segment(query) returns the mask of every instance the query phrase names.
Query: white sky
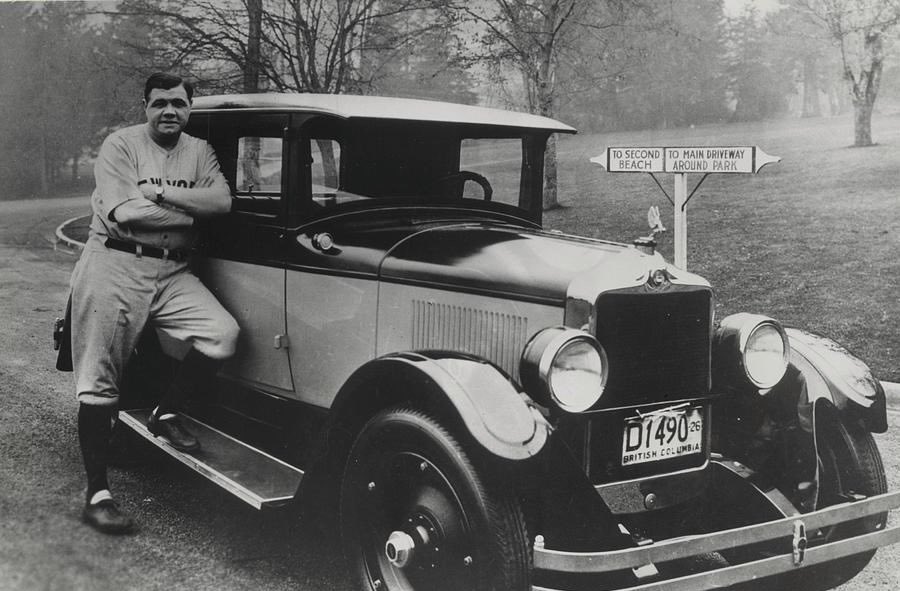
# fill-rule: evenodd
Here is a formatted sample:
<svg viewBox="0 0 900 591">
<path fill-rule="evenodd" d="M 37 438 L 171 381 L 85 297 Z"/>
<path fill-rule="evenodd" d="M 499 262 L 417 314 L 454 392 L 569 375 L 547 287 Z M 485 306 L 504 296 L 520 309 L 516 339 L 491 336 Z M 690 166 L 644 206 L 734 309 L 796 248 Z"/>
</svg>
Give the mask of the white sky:
<svg viewBox="0 0 900 591">
<path fill-rule="evenodd" d="M 724 0 L 724 7 L 726 14 L 732 16 L 740 14 L 744 6 L 749 5 L 755 5 L 761 14 L 774 9 L 779 4 L 778 0 Z"/>
</svg>

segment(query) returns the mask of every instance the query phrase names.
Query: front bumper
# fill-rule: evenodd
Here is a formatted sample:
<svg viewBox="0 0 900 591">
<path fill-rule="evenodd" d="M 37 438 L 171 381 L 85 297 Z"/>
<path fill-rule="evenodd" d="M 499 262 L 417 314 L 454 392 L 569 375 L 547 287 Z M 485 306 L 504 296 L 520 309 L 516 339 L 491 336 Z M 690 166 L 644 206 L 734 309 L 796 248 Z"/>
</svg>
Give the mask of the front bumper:
<svg viewBox="0 0 900 591">
<path fill-rule="evenodd" d="M 887 512 L 900 507 L 900 491 L 840 504 L 813 512 L 714 533 L 671 539 L 627 549 L 603 552 L 571 552 L 548 549 L 539 535 L 533 547 L 534 567 L 541 570 L 562 573 L 599 574 L 631 570 L 637 573 L 655 571 L 655 565 L 669 561 L 703 555 L 761 542 L 786 540 L 784 553 L 749 562 L 662 580 L 655 580 L 624 588 L 630 591 L 692 591 L 717 588 L 806 568 L 895 543 L 900 542 L 900 526 L 887 527 L 868 533 L 810 547 L 806 536 L 822 528 Z M 553 588 L 534 586 L 531 591 L 560 591 Z"/>
</svg>

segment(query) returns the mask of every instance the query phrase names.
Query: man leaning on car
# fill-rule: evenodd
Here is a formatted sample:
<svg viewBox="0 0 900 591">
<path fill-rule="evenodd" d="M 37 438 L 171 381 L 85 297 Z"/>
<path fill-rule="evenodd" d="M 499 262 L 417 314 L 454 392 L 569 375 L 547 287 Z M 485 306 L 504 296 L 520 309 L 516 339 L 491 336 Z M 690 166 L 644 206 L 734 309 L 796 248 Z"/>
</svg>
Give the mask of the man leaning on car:
<svg viewBox="0 0 900 591">
<path fill-rule="evenodd" d="M 195 220 L 229 212 L 231 205 L 231 193 L 210 144 L 183 133 L 191 111 L 193 88 L 190 83 L 172 74 L 155 73 L 146 80 L 143 102 L 147 123 L 123 128 L 109 135 L 102 145 L 95 166 L 96 187 L 91 199 L 93 213 L 88 240 L 71 276 L 71 334 L 78 409 L 78 432 L 87 478 L 86 504 L 83 513 L 84 521 L 102 533 L 128 533 L 135 528 L 132 518 L 119 509 L 109 490 L 107 471 L 112 417 L 116 410 L 124 368 L 145 325 L 192 345 L 150 419 L 148 430 L 182 452 L 198 449 L 198 440 L 180 424 L 176 413 L 185 397 L 213 377 L 220 361 L 233 355 L 239 330 L 234 319 L 189 269 L 186 257 L 196 237 Z"/>
</svg>

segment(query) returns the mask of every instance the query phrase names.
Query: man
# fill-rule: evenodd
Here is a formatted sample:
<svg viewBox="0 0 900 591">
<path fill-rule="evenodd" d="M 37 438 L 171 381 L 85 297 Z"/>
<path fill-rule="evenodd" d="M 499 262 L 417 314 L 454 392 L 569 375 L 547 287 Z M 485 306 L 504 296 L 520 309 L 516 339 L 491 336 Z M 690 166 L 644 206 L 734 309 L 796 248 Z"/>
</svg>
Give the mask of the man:
<svg viewBox="0 0 900 591">
<path fill-rule="evenodd" d="M 181 426 L 175 413 L 187 394 L 212 379 L 220 361 L 233 355 L 238 333 L 237 323 L 187 267 L 186 256 L 195 239 L 194 220 L 229 212 L 232 197 L 213 150 L 206 142 L 182 133 L 190 115 L 193 85 L 171 74 L 155 73 L 146 80 L 143 102 L 147 123 L 118 130 L 105 139 L 95 164 L 96 187 L 91 200 L 93 212 L 89 237 L 71 278 L 72 352 L 78 402 L 78 433 L 88 481 L 83 520 L 103 533 L 127 533 L 133 529 L 133 520 L 119 509 L 108 488 L 107 469 L 112 419 L 116 410 L 123 371 L 145 325 L 191 345 L 170 387 L 165 391 L 148 424 L 149 431 L 184 452 L 199 448 L 196 438 Z"/>
</svg>

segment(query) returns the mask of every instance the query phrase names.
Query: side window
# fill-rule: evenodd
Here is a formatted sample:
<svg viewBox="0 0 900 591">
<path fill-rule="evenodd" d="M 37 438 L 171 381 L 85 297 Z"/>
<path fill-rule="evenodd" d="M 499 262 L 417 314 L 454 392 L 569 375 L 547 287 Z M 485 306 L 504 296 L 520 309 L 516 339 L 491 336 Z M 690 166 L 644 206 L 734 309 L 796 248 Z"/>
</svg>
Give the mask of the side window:
<svg viewBox="0 0 900 591">
<path fill-rule="evenodd" d="M 345 191 L 344 186 L 341 145 L 337 140 L 328 138 L 309 138 L 311 160 L 310 164 L 311 190 L 313 202 L 320 206 L 326 207 L 359 200 L 366 197 Z"/>
<path fill-rule="evenodd" d="M 310 139 L 310 151 L 312 159 L 311 166 L 311 171 L 313 190 L 313 196 L 325 193 L 335 193 L 340 187 L 340 170 L 341 146 L 337 141 L 330 139 Z"/>
<path fill-rule="evenodd" d="M 477 139 L 463 139 L 460 146 L 460 170 L 475 173 L 491 186 L 492 193 L 492 202 L 518 205 L 522 170 L 522 139 L 507 139 L 479 138 Z M 464 183 L 463 198 L 483 199 L 485 189 L 471 179 Z"/>
<path fill-rule="evenodd" d="M 238 138 L 235 178 L 235 193 L 234 210 L 276 215 L 280 211 L 282 171 L 282 139 L 274 137 L 242 136 Z"/>
</svg>

